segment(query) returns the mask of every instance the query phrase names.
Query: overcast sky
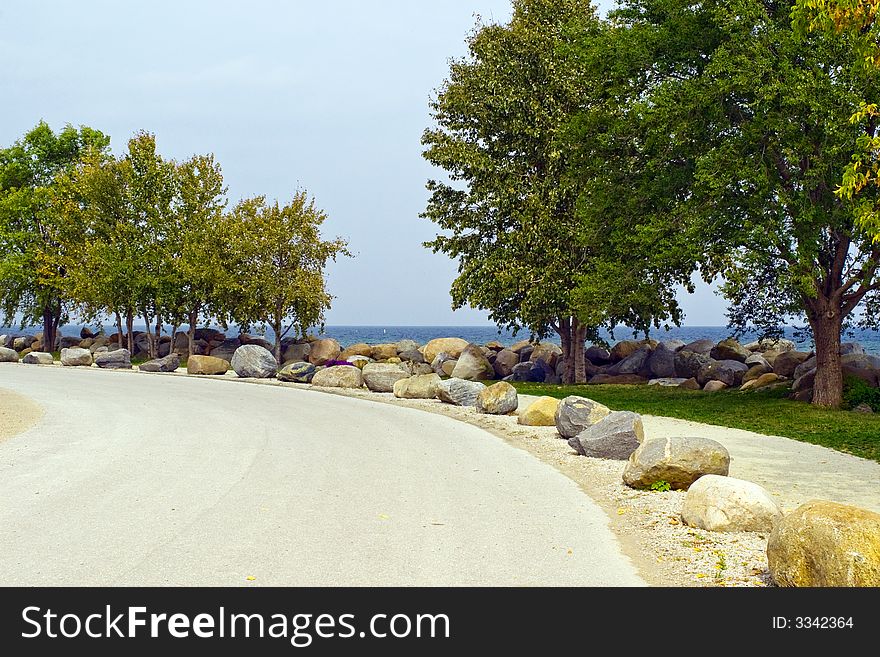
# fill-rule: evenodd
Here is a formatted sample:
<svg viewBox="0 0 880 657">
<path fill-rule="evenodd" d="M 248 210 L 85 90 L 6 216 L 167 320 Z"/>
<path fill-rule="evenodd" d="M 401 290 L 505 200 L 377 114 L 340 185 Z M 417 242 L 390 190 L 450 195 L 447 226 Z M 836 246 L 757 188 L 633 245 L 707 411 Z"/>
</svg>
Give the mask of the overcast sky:
<svg viewBox="0 0 880 657">
<path fill-rule="evenodd" d="M 43 118 L 57 129 L 67 123 L 91 125 L 110 135 L 117 154 L 137 129 L 156 133 L 160 149 L 167 157 L 184 158 L 194 153 L 214 152 L 222 165 L 232 200 L 257 194 L 284 200 L 299 186 L 309 190 L 329 215 L 325 233 L 347 237 L 357 258 L 329 266 L 329 286 L 336 298 L 327 323 L 339 325 L 466 325 L 487 323 L 487 313 L 474 310 L 451 311 L 448 290 L 456 271 L 455 263 L 420 246 L 434 235 L 434 225 L 418 217 L 426 202 L 425 180 L 440 175 L 421 159 L 420 135 L 429 124 L 428 99 L 447 74 L 447 58 L 464 54 L 466 34 L 475 24 L 475 15 L 502 21 L 510 17 L 510 0 L 445 0 L 441 2 L 326 0 L 322 3 L 303 1 L 153 0 L 142 4 L 103 0 L 29 2 L 20 0 L 0 3 L 0 145 L 8 145 Z M 724 302 L 703 286 L 695 296 L 681 295 L 688 325 L 724 325 Z"/>
</svg>

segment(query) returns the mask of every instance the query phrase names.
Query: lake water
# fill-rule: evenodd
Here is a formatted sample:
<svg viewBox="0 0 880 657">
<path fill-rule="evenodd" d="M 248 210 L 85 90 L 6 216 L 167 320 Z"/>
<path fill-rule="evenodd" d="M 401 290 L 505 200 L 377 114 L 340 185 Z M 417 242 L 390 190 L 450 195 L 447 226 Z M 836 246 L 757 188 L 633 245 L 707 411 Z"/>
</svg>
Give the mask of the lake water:
<svg viewBox="0 0 880 657">
<path fill-rule="evenodd" d="M 360 342 L 370 344 L 398 341 L 407 338 L 423 344 L 436 337 L 459 337 L 473 343 L 480 344 L 495 340 L 508 345 L 518 340 L 529 338 L 528 333 L 521 333 L 516 336 L 491 326 L 328 326 L 324 330 L 325 336 L 334 338 L 344 346 Z M 708 327 L 686 326 L 664 331 L 653 332 L 651 337 L 659 340 L 678 339 L 688 342 L 706 338 L 717 342 L 730 336 L 730 330 L 725 327 Z M 844 337 L 844 341 L 860 342 L 869 353 L 880 355 L 880 332 L 856 330 Z M 785 334 L 807 351 L 813 347 L 810 339 L 797 336 L 790 329 Z M 618 329 L 613 337 L 605 335 L 609 342 L 632 338 L 632 332 L 625 329 Z M 78 335 L 81 325 L 69 325 L 62 328 L 62 335 Z M 21 333 L 17 328 L 0 327 L 0 333 Z M 757 338 L 756 334 L 742 336 L 741 341 L 747 342 Z M 32 334 L 40 328 L 33 328 L 26 331 Z M 108 326 L 107 332 L 115 332 L 115 328 Z M 143 330 L 143 325 L 136 325 L 135 330 Z M 235 328 L 226 332 L 230 335 L 235 334 Z M 558 343 L 558 339 L 548 340 Z M 271 329 L 268 337 L 271 339 Z"/>
</svg>

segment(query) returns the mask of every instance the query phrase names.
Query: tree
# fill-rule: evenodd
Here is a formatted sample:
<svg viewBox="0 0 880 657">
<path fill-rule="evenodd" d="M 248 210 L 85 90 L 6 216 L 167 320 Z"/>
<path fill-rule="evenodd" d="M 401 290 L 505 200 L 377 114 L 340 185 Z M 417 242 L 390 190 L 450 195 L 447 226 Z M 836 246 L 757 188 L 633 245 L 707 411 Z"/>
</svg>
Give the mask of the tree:
<svg viewBox="0 0 880 657">
<path fill-rule="evenodd" d="M 444 231 L 425 246 L 459 260 L 459 274 L 451 288 L 453 307 L 470 306 L 489 310 L 492 321 L 514 330 L 526 329 L 540 339 L 556 331 L 562 344 L 565 383 L 586 381 L 585 339 L 600 340 L 599 328 L 612 328 L 623 320 L 644 331 L 661 318 L 674 317 L 674 297 L 647 294 L 649 258 L 632 257 L 630 267 L 614 269 L 614 261 L 620 257 L 608 239 L 607 219 L 589 205 L 584 192 L 592 177 L 584 165 L 586 140 L 572 148 L 571 123 L 584 109 L 607 100 L 606 67 L 596 66 L 610 33 L 587 0 L 516 0 L 509 25 L 478 25 L 468 40 L 469 56 L 450 63 L 450 73 L 431 106 L 436 126 L 424 132 L 425 158 L 448 174 L 449 181 L 429 180 L 430 199 L 424 215 Z M 623 271 L 630 285 L 615 287 L 615 297 L 601 291 L 612 282 L 607 277 Z"/>
<path fill-rule="evenodd" d="M 862 64 L 867 68 L 880 67 L 880 25 L 877 21 L 880 0 L 799 0 L 792 12 L 795 28 L 802 33 L 810 31 L 823 31 L 827 34 L 842 34 L 854 44 L 856 65 Z M 872 200 L 873 194 L 863 194 L 863 189 L 880 187 L 880 136 L 866 133 L 860 136 L 851 160 L 844 169 L 841 182 L 835 193 L 841 198 L 856 205 L 857 222 L 873 236 L 873 240 L 880 240 L 880 205 Z M 855 124 L 875 123 L 880 113 L 876 98 L 866 98 L 850 119 Z"/>
<path fill-rule="evenodd" d="M 70 300 L 64 293 L 65 268 L 55 266 L 54 255 L 61 245 L 52 238 L 58 218 L 51 202 L 56 177 L 72 168 L 91 153 L 105 153 L 110 139 L 98 131 L 83 125 L 78 129 L 68 125 L 56 134 L 45 122 L 41 122 L 10 148 L 0 149 L 0 271 L 0 300 L 5 322 L 12 324 L 19 315 L 21 327 L 42 323 L 44 348 L 50 351 L 54 349 L 59 328 L 67 320 Z"/>
<path fill-rule="evenodd" d="M 236 273 L 236 285 L 232 294 L 230 318 L 244 328 L 257 324 L 269 325 L 274 333 L 274 354 L 278 362 L 282 362 L 281 341 L 292 329 L 304 336 L 308 328 L 323 322 L 323 315 L 332 299 L 325 286 L 324 271 L 327 262 L 341 255 L 349 255 L 346 242 L 339 238 L 326 241 L 321 238 L 320 228 L 327 216 L 304 191 L 298 191 L 289 204 L 282 206 L 277 202 L 269 204 L 262 196 L 242 201 L 232 210 L 225 232 L 231 242 L 232 271 Z"/>
<path fill-rule="evenodd" d="M 849 121 L 866 98 L 877 97 L 878 72 L 855 65 L 858 49 L 852 40 L 817 33 L 802 37 L 789 20 L 794 2 L 744 0 L 703 2 L 698 6 L 684 0 L 634 0 L 626 3 L 615 19 L 641 33 L 656 49 L 653 58 L 657 63 L 643 74 L 646 84 L 642 102 L 652 140 L 674 145 L 665 160 L 654 161 L 654 167 L 691 169 L 692 180 L 673 207 L 674 217 L 704 239 L 703 273 L 725 275 L 725 292 L 731 300 L 730 323 L 738 331 L 755 324 L 769 335 L 791 318 L 805 318 L 813 332 L 817 361 L 813 403 L 824 407 L 841 404 L 842 386 L 840 346 L 842 328 L 851 320 L 870 326 L 877 325 L 880 247 L 858 224 L 855 206 L 834 194 L 836 180 L 862 138 L 875 136 L 875 124 L 869 119 Z"/>
</svg>

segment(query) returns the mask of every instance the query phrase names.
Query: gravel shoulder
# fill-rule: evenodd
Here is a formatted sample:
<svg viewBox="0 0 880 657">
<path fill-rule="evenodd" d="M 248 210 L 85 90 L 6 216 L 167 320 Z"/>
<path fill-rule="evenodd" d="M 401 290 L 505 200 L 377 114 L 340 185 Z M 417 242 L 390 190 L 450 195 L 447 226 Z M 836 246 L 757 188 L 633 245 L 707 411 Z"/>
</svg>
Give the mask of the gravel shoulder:
<svg viewBox="0 0 880 657">
<path fill-rule="evenodd" d="M 0 441 L 10 438 L 29 429 L 39 421 L 43 414 L 42 408 L 29 398 L 4 387 L 0 387 Z"/>
</svg>

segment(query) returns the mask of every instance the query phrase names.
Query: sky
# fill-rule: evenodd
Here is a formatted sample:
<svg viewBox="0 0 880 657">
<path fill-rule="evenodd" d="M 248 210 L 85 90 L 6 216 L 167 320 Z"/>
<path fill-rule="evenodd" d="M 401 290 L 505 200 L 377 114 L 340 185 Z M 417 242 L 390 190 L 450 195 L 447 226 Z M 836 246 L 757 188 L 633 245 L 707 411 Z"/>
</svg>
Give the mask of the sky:
<svg viewBox="0 0 880 657">
<path fill-rule="evenodd" d="M 347 238 L 356 257 L 328 266 L 328 288 L 336 298 L 326 320 L 331 325 L 487 325 L 488 312 L 473 309 L 451 310 L 449 287 L 456 274 L 456 263 L 421 246 L 435 235 L 435 225 L 419 216 L 427 204 L 426 180 L 443 176 L 421 158 L 420 134 L 431 124 L 428 102 L 448 72 L 448 59 L 465 54 L 465 39 L 479 15 L 488 21 L 506 21 L 510 15 L 510 0 L 445 0 L 441 2 L 326 0 L 322 3 L 307 1 L 153 0 L 147 4 L 100 0 L 26 2 L 21 0 L 0 3 L 0 147 L 11 144 L 42 119 L 57 129 L 68 123 L 91 126 L 111 135 L 114 152 L 123 152 L 128 139 L 139 129 L 154 132 L 163 155 L 181 160 L 195 153 L 213 152 L 223 167 L 231 201 L 259 194 L 284 202 L 299 188 L 307 189 L 329 216 L 324 234 Z M 694 295 L 680 294 L 688 326 L 725 325 L 724 302 L 703 284 Z M 598 3 L 605 10 L 612 1 Z"/>
</svg>

